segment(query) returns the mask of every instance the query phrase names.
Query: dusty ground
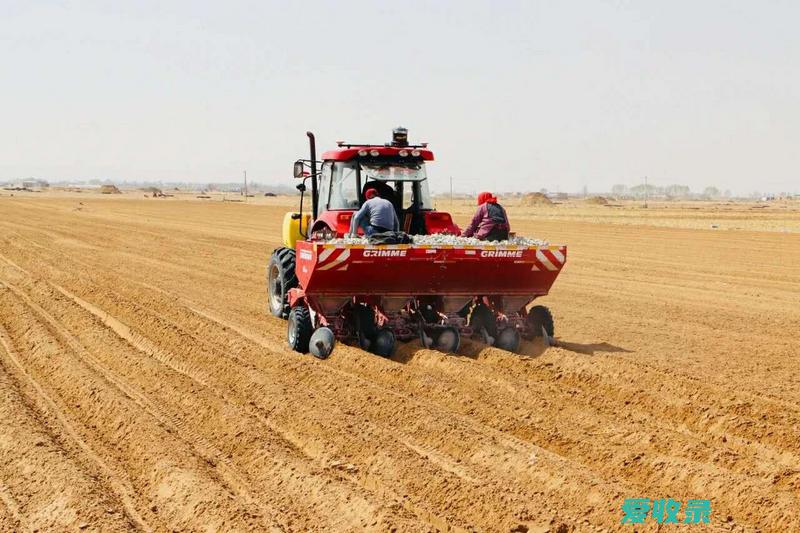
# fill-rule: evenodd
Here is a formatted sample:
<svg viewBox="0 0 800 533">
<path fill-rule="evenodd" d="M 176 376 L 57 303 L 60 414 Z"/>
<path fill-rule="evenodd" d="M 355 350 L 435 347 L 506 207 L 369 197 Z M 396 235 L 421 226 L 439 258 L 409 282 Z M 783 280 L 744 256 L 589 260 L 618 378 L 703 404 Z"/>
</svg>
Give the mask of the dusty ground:
<svg viewBox="0 0 800 533">
<path fill-rule="evenodd" d="M 622 225 L 638 225 L 693 229 L 713 229 L 717 231 L 729 231 L 733 230 L 783 232 L 800 233 L 800 199 L 763 202 L 742 202 L 738 201 L 704 202 L 650 201 L 645 209 L 642 201 L 622 201 L 608 200 L 609 205 L 593 205 L 582 199 L 572 199 L 547 206 L 519 206 L 519 200 L 511 199 L 502 202 L 514 211 L 516 221 L 533 221 L 538 220 L 583 222 Z M 465 217 L 475 209 L 472 202 L 456 201 L 452 204 L 446 199 L 440 199 L 440 206 Z"/>
<path fill-rule="evenodd" d="M 457 357 L 405 345 L 391 361 L 340 344 L 327 362 L 287 351 L 284 340 L 285 323 L 265 314 L 264 268 L 285 209 L 279 200 L 251 204 L 91 196 L 51 198 L 32 194 L 0 197 L 0 530 L 199 530 L 386 530 L 579 531 L 620 529 L 623 498 L 712 499 L 712 530 L 800 530 L 800 236 L 795 233 L 640 226 L 614 208 L 594 207 L 598 220 L 556 208 L 511 210 L 517 231 L 569 244 L 569 263 L 544 303 L 554 310 L 559 349 L 528 344 L 522 357 L 472 343 Z M 671 226 L 708 227 L 709 211 L 685 209 Z M 456 210 L 462 224 L 469 209 Z"/>
</svg>

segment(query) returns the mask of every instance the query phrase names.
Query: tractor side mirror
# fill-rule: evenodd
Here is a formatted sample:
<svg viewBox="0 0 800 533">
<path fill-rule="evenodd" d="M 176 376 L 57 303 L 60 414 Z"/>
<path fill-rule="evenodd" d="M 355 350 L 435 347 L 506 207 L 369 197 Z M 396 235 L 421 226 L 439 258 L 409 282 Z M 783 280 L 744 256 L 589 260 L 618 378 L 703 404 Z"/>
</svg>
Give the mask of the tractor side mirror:
<svg viewBox="0 0 800 533">
<path fill-rule="evenodd" d="M 293 176 L 296 178 L 303 178 L 304 176 L 304 165 L 302 161 L 296 161 L 293 166 Z"/>
<path fill-rule="evenodd" d="M 305 183 L 301 183 L 296 186 L 297 190 L 298 190 L 302 193 L 306 191 L 306 187 Z"/>
</svg>

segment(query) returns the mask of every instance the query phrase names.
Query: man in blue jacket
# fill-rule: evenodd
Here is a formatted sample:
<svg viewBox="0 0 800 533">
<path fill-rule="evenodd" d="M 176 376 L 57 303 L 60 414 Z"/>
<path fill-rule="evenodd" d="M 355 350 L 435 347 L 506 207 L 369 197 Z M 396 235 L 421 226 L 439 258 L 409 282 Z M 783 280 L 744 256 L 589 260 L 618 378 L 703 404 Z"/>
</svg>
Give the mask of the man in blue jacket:
<svg viewBox="0 0 800 533">
<path fill-rule="evenodd" d="M 370 188 L 365 191 L 366 200 L 358 212 L 353 215 L 350 227 L 350 234 L 355 236 L 359 227 L 363 229 L 364 235 L 368 237 L 375 233 L 379 233 L 393 231 L 399 231 L 399 222 L 393 204 L 389 201 L 380 197 L 376 189 Z"/>
</svg>

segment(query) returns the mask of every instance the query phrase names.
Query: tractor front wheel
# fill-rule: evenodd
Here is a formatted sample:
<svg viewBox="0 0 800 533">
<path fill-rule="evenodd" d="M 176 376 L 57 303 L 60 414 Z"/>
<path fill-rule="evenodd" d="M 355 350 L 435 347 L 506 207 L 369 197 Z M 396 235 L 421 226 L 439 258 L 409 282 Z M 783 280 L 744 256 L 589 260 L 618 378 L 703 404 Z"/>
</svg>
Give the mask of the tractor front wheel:
<svg viewBox="0 0 800 533">
<path fill-rule="evenodd" d="M 286 247 L 282 247 L 275 250 L 270 259 L 267 270 L 268 302 L 268 306 L 271 313 L 274 316 L 286 319 L 289 314 L 288 294 L 289 290 L 298 286 L 298 281 L 295 270 L 296 264 L 296 257 L 295 250 Z"/>
<path fill-rule="evenodd" d="M 308 353 L 309 349 L 309 344 L 313 328 L 309 310 L 303 305 L 297 305 L 291 309 L 288 316 L 287 337 L 287 341 L 290 347 L 295 351 L 301 353 Z"/>
</svg>

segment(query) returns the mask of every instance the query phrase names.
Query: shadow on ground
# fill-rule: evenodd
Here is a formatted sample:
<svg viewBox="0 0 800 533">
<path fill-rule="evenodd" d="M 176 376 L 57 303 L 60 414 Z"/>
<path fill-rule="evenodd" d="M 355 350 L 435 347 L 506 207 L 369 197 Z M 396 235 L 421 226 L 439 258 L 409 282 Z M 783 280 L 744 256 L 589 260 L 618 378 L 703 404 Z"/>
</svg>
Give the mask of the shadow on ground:
<svg viewBox="0 0 800 533">
<path fill-rule="evenodd" d="M 536 358 L 544 354 L 550 346 L 546 345 L 540 337 L 530 341 L 523 340 L 518 351 L 514 353 L 484 344 L 478 340 L 462 338 L 461 345 L 457 354 L 450 354 L 422 347 L 418 342 L 398 343 L 398 347 L 391 360 L 404 364 L 418 357 L 435 354 L 451 357 L 463 357 L 473 359 L 487 359 L 512 357 L 522 359 Z M 582 343 L 570 342 L 554 338 L 552 347 L 560 348 L 575 353 L 587 355 L 594 355 L 600 353 L 632 353 L 632 351 L 606 342 L 594 343 Z"/>
<path fill-rule="evenodd" d="M 565 350 L 577 353 L 589 355 L 594 355 L 599 352 L 602 353 L 632 353 L 632 351 L 606 342 L 596 343 L 579 343 L 569 342 L 558 339 L 556 339 L 554 345 Z"/>
</svg>

